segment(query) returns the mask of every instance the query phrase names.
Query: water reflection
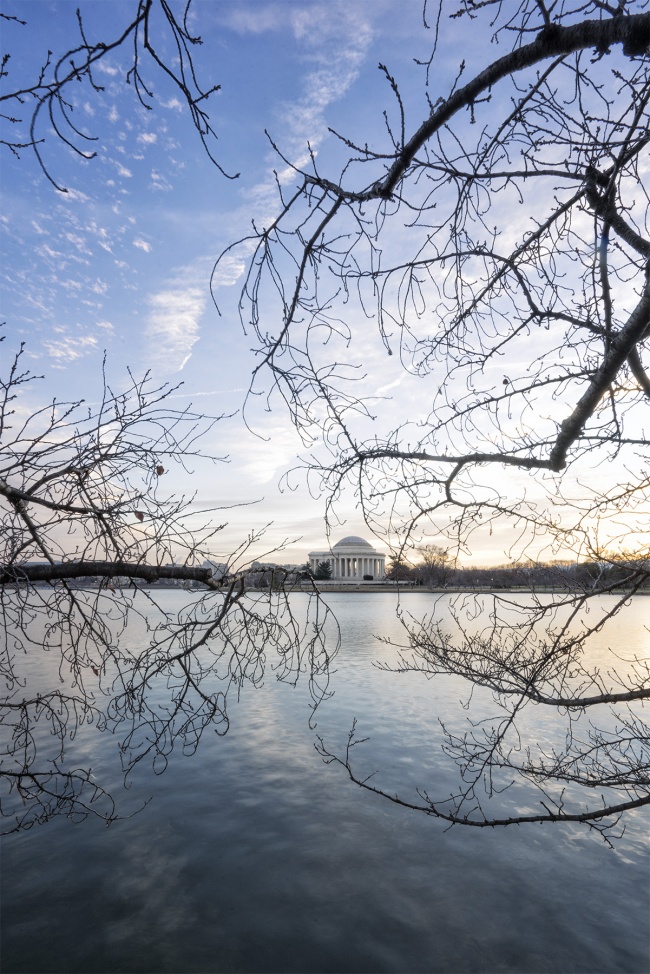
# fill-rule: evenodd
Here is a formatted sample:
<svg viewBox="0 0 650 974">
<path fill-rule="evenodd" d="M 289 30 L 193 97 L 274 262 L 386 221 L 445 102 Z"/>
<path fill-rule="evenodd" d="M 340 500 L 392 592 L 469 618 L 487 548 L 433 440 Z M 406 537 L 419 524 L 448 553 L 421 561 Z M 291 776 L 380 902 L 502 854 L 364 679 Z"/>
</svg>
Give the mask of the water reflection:
<svg viewBox="0 0 650 974">
<path fill-rule="evenodd" d="M 64 820 L 4 840 L 2 880 L 2 966 L 4 971 L 128 971 L 151 972 L 291 971 L 541 972 L 643 972 L 649 960 L 647 816 L 631 816 L 625 837 L 611 850 L 575 827 L 529 827 L 498 831 L 446 830 L 441 823 L 397 809 L 356 789 L 334 768 L 324 767 L 314 749 L 308 692 L 277 683 L 268 673 L 262 689 L 246 691 L 231 711 L 232 729 L 224 739 L 208 733 L 192 759 L 174 755 L 167 773 L 159 778 L 140 768 L 124 798 L 129 808 L 152 795 L 147 810 L 106 830 L 90 820 L 77 827 Z M 444 790 L 447 774 L 430 742 L 441 709 L 458 699 L 460 686 L 385 673 L 371 665 L 394 651 L 374 641 L 373 632 L 402 637 L 392 597 L 331 595 L 345 638 L 332 681 L 336 694 L 316 711 L 317 730 L 333 743 L 344 740 L 354 715 L 369 738 L 367 762 L 404 783 L 432 782 Z M 83 743 L 108 773 L 116 741 L 93 732 Z M 634 638 L 647 647 L 644 611 L 649 603 L 640 599 Z M 427 611 L 431 596 L 410 594 L 410 611 Z"/>
</svg>

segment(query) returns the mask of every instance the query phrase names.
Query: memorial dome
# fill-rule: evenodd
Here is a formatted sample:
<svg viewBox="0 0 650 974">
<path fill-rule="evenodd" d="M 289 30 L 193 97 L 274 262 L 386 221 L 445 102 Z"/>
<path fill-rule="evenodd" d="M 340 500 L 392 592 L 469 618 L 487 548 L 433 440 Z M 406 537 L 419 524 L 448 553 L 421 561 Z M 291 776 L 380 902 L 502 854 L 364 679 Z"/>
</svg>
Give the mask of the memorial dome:
<svg viewBox="0 0 650 974">
<path fill-rule="evenodd" d="M 334 545 L 334 549 L 344 546 L 356 546 L 354 547 L 362 546 L 371 549 L 372 547 L 368 541 L 358 536 L 346 536 Z"/>
</svg>

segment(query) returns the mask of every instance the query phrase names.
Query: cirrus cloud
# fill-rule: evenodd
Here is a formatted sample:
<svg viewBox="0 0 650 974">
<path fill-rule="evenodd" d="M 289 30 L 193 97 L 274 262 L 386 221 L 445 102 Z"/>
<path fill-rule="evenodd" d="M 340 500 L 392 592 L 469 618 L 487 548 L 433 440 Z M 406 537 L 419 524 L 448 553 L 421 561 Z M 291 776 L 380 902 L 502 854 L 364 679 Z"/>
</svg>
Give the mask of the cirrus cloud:
<svg viewBox="0 0 650 974">
<path fill-rule="evenodd" d="M 87 335 L 77 338 L 67 336 L 60 339 L 44 341 L 44 347 L 51 358 L 53 367 L 62 367 L 83 357 L 97 348 L 98 342 L 94 336 Z"/>
<path fill-rule="evenodd" d="M 153 362 L 157 370 L 167 372 L 181 371 L 191 356 L 193 346 L 199 340 L 199 322 L 205 308 L 206 300 L 204 290 L 196 287 L 180 287 L 176 289 L 167 289 L 151 296 L 149 302 L 151 309 L 146 330 L 146 336 L 151 345 Z"/>
</svg>

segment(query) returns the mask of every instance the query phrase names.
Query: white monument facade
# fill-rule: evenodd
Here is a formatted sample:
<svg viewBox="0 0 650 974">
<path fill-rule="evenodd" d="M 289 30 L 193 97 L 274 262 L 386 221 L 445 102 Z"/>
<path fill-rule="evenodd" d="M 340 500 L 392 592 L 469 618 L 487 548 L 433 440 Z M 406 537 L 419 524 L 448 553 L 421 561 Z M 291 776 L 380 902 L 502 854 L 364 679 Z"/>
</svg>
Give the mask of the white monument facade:
<svg viewBox="0 0 650 974">
<path fill-rule="evenodd" d="M 362 580 L 364 575 L 370 575 L 375 580 L 383 579 L 385 575 L 385 555 L 377 551 L 363 538 L 356 536 L 347 536 L 334 545 L 331 550 L 309 552 L 309 562 L 310 568 L 314 573 L 321 562 L 328 562 L 332 568 L 332 580 Z"/>
</svg>

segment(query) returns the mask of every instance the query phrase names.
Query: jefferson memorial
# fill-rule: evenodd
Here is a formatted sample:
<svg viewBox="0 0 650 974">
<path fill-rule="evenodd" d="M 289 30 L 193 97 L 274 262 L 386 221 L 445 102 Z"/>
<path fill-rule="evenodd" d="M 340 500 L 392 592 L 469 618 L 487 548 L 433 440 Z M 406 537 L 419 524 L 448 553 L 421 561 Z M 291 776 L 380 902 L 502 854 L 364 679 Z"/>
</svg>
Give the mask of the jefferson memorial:
<svg viewBox="0 0 650 974">
<path fill-rule="evenodd" d="M 371 575 L 376 580 L 383 579 L 385 575 L 385 555 L 377 551 L 363 538 L 356 536 L 347 536 L 334 545 L 331 550 L 309 552 L 309 559 L 310 568 L 314 573 L 321 562 L 328 562 L 332 568 L 332 580 L 350 579 L 362 580 L 364 575 Z"/>
</svg>

